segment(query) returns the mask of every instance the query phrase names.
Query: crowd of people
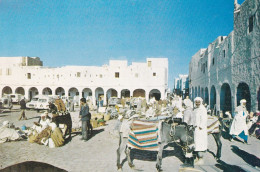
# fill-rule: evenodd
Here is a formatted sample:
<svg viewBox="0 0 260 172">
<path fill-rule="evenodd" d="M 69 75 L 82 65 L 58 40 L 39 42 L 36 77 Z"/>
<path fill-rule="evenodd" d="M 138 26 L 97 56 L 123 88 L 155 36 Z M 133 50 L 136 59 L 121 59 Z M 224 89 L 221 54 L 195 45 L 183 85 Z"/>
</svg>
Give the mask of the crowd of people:
<svg viewBox="0 0 260 172">
<path fill-rule="evenodd" d="M 208 147 L 207 143 L 208 127 L 208 105 L 204 103 L 202 97 L 196 97 L 193 102 L 189 99 L 188 95 L 184 100 L 180 97 L 175 95 L 171 99 L 163 100 L 155 100 L 155 97 L 151 98 L 149 102 L 146 102 L 146 100 L 141 98 L 137 101 L 136 106 L 130 99 L 130 109 L 133 108 L 138 115 L 134 117 L 144 118 L 152 120 L 165 119 L 164 117 L 170 114 L 173 118 L 179 118 L 188 125 L 195 127 L 194 135 L 195 149 L 196 160 L 197 164 L 203 164 L 203 156 L 206 151 Z M 239 106 L 235 109 L 234 118 L 230 118 L 231 124 L 229 130 L 227 131 L 230 135 L 230 141 L 233 141 L 235 139 L 244 143 L 249 144 L 248 141 L 249 129 L 253 126 L 258 123 L 260 115 L 258 111 L 255 115 L 249 115 L 249 114 L 246 108 L 246 100 L 242 99 Z M 117 123 L 116 128 L 120 130 L 119 123 Z M 119 116 L 119 121 L 122 121 L 123 116 Z M 254 116 L 257 120 L 253 122 L 251 121 Z M 260 129 L 254 128 L 255 133 Z M 218 118 L 222 118 L 222 116 L 218 116 Z M 251 123 L 249 126 L 249 121 Z"/>
</svg>

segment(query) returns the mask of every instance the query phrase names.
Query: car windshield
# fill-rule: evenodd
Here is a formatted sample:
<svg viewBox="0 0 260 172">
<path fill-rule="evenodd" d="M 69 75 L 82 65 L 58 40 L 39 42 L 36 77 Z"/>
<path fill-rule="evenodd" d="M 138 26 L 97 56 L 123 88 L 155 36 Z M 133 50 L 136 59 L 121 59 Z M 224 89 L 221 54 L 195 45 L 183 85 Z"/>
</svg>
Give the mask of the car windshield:
<svg viewBox="0 0 260 172">
<path fill-rule="evenodd" d="M 32 101 L 37 101 L 39 99 L 37 98 L 32 98 Z"/>
<path fill-rule="evenodd" d="M 37 101 L 42 102 L 47 102 L 47 99 L 40 99 Z"/>
<path fill-rule="evenodd" d="M 11 98 L 15 98 L 15 95 L 11 95 Z"/>
</svg>

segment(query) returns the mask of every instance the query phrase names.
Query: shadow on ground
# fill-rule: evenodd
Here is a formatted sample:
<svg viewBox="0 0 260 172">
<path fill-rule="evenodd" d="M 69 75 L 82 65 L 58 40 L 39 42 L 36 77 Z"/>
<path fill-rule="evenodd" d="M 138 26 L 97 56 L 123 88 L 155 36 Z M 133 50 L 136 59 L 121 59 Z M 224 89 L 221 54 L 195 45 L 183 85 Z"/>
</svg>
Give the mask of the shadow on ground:
<svg viewBox="0 0 260 172">
<path fill-rule="evenodd" d="M 40 162 L 32 161 L 28 161 L 24 162 L 7 167 L 1 170 L 0 171 L 3 172 L 11 172 L 15 171 L 24 172 L 22 171 L 31 172 L 50 172 L 48 171 L 55 172 L 66 172 L 66 170 L 59 168 L 49 164 Z"/>
<path fill-rule="evenodd" d="M 224 171 L 225 172 L 246 172 L 244 169 L 238 166 L 234 165 L 228 164 L 221 160 L 216 161 L 219 163 L 215 165 L 216 167 Z"/>
<path fill-rule="evenodd" d="M 232 145 L 231 147 L 232 147 L 231 149 L 234 153 L 240 157 L 247 163 L 254 167 L 260 167 L 260 159 L 254 155 L 251 154 L 241 149 L 236 146 Z"/>
</svg>

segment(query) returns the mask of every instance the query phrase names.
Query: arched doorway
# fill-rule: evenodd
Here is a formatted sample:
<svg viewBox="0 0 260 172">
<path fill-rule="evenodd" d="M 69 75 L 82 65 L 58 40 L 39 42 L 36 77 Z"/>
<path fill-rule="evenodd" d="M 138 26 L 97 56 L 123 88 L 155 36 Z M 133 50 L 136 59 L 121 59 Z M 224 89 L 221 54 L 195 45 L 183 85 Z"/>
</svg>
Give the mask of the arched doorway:
<svg viewBox="0 0 260 172">
<path fill-rule="evenodd" d="M 31 87 L 29 90 L 29 100 L 30 100 L 35 96 L 39 94 L 38 91 L 39 90 L 35 87 Z"/>
<path fill-rule="evenodd" d="M 18 87 L 17 89 L 16 87 L 15 93 L 18 94 L 25 95 L 25 91 L 23 87 Z"/>
<path fill-rule="evenodd" d="M 111 97 L 118 97 L 118 94 L 116 90 L 112 88 L 111 88 L 107 90 L 106 95 L 106 101 L 107 103 L 110 98 Z"/>
<path fill-rule="evenodd" d="M 64 95 L 65 95 L 65 91 L 64 88 L 60 87 L 58 87 L 55 91 L 55 95 L 59 95 L 60 97 Z"/>
<path fill-rule="evenodd" d="M 136 89 L 135 91 L 134 89 L 133 96 L 134 97 L 144 97 L 145 99 L 145 90 L 141 89 Z"/>
<path fill-rule="evenodd" d="M 237 88 L 237 95 L 236 93 L 237 99 L 237 105 L 240 105 L 240 100 L 242 99 L 246 99 L 247 103 L 246 101 L 246 107 L 249 112 L 250 112 L 251 108 L 251 98 L 249 86 L 246 83 L 242 82 L 244 83 L 240 83 Z"/>
<path fill-rule="evenodd" d="M 96 100 L 98 101 L 100 97 L 104 100 L 104 92 L 103 88 L 99 87 L 97 89 L 96 87 L 95 94 Z"/>
<path fill-rule="evenodd" d="M 214 109 L 214 108 L 216 104 L 216 90 L 214 84 L 211 88 L 210 95 L 210 109 Z"/>
<path fill-rule="evenodd" d="M 208 88 L 206 86 L 205 91 L 205 103 L 209 104 L 209 97 L 208 94 L 209 96 L 208 92 Z"/>
<path fill-rule="evenodd" d="M 127 98 L 128 97 L 129 99 L 130 95 L 130 90 L 126 89 L 123 89 L 121 92 L 121 99 L 123 97 Z"/>
<path fill-rule="evenodd" d="M 87 99 L 91 99 L 92 95 L 92 90 L 89 88 L 84 88 L 82 92 L 82 97 L 83 97 Z"/>
<path fill-rule="evenodd" d="M 3 88 L 2 91 L 2 96 L 5 94 L 12 94 L 12 90 L 11 87 L 7 86 Z"/>
<path fill-rule="evenodd" d="M 220 99 L 220 111 L 221 109 L 224 114 L 226 111 L 230 111 L 230 113 L 232 109 L 231 96 L 231 90 L 229 84 L 225 83 L 224 83 L 221 88 Z"/>
<path fill-rule="evenodd" d="M 43 89 L 42 94 L 45 95 L 52 95 L 52 90 L 48 87 L 47 87 Z"/>
<path fill-rule="evenodd" d="M 73 87 L 71 88 L 70 88 L 68 92 L 68 96 L 72 97 L 77 96 L 79 96 L 79 93 L 77 88 Z"/>
<path fill-rule="evenodd" d="M 149 94 L 149 98 L 152 99 L 150 98 L 155 97 L 156 100 L 159 101 L 161 97 L 161 93 L 158 89 L 154 89 L 150 91 Z"/>
</svg>

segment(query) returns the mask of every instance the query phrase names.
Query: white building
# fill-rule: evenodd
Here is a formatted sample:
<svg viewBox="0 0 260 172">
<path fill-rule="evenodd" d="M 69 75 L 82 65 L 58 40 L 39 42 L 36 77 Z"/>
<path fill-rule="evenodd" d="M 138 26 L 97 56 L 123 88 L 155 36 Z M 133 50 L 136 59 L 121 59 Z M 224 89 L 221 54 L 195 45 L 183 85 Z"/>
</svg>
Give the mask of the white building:
<svg viewBox="0 0 260 172">
<path fill-rule="evenodd" d="M 174 90 L 175 94 L 181 95 L 182 97 L 183 98 L 189 95 L 189 80 L 188 75 L 179 75 L 179 78 L 175 78 L 174 83 Z"/>
<path fill-rule="evenodd" d="M 167 96 L 166 93 L 168 86 L 168 58 L 147 58 L 145 63 L 137 63 L 133 62 L 129 67 L 126 60 L 110 60 L 108 65 L 104 65 L 100 67 L 94 66 L 68 66 L 52 68 L 43 66 L 43 64 L 38 57 L 0 57 L 0 95 L 14 93 L 22 94 L 29 99 L 38 94 L 49 95 L 58 95 L 73 96 L 78 95 L 81 97 L 92 97 L 94 103 L 99 96 L 104 96 L 104 103 L 106 104 L 107 99 L 112 96 L 121 97 L 121 96 L 128 97 L 132 96 L 135 97 L 145 97 L 148 101 L 151 96 L 164 99 Z"/>
<path fill-rule="evenodd" d="M 234 112 L 235 107 L 239 105 L 240 100 L 244 97 L 247 101 L 247 109 L 250 111 L 255 111 L 260 109 L 260 95 L 259 93 L 260 85 L 260 23 L 259 0 L 245 0 L 240 6 L 236 0 L 234 2 L 234 30 L 227 36 L 220 36 L 205 49 L 199 50 L 192 58 L 189 65 L 190 90 L 190 94 L 193 100 L 197 96 L 202 97 L 205 101 L 213 109 L 215 106 L 217 111 L 230 111 Z"/>
</svg>

